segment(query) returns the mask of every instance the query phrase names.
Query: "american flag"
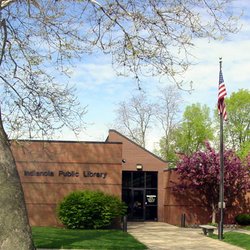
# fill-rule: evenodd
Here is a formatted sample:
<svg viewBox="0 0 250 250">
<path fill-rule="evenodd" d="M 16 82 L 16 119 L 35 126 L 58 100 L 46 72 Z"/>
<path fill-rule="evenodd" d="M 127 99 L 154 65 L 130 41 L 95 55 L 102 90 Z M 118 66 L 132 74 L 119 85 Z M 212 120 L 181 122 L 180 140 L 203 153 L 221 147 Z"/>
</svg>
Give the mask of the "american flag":
<svg viewBox="0 0 250 250">
<path fill-rule="evenodd" d="M 219 114 L 222 114 L 224 120 L 226 121 L 227 119 L 227 115 L 226 108 L 224 100 L 224 97 L 227 95 L 226 90 L 226 89 L 223 78 L 222 70 L 220 69 L 219 77 L 219 81 L 218 98 L 218 108 Z"/>
</svg>

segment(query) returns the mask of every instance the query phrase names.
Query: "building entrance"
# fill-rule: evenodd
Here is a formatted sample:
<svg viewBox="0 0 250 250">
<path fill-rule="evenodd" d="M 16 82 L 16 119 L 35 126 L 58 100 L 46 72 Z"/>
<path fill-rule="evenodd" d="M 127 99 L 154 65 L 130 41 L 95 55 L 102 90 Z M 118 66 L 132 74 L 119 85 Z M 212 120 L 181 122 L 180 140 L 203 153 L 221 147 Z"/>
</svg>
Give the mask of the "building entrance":
<svg viewBox="0 0 250 250">
<path fill-rule="evenodd" d="M 153 220 L 157 220 L 157 184 L 158 180 L 157 176 L 157 172 L 132 171 L 123 171 L 122 176 L 122 200 L 127 204 L 128 208 L 128 219 L 131 220 L 136 221 Z"/>
</svg>

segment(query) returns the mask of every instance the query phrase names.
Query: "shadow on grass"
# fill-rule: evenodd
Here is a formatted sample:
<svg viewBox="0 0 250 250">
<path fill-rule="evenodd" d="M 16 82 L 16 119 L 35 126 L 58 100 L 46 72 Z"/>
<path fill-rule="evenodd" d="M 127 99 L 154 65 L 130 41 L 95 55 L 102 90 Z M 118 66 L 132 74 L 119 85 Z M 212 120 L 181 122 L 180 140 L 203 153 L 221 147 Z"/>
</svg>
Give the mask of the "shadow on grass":
<svg viewBox="0 0 250 250">
<path fill-rule="evenodd" d="M 32 232 L 35 245 L 38 248 L 48 248 L 83 249 L 99 249 L 103 250 L 108 249 L 119 249 L 123 250 L 128 249 L 146 249 L 146 246 L 139 242 L 132 236 L 119 230 L 72 230 L 59 228 L 43 227 L 33 227 Z"/>
</svg>

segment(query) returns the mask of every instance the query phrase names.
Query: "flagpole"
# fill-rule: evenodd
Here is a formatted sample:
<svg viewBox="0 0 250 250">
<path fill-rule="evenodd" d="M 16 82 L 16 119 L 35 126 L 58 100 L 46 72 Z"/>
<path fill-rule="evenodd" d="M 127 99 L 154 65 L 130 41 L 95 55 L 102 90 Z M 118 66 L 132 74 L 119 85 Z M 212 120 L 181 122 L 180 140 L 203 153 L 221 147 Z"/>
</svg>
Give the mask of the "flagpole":
<svg viewBox="0 0 250 250">
<path fill-rule="evenodd" d="M 224 152 L 223 133 L 223 115 L 221 111 L 220 113 L 220 193 L 219 197 L 220 211 L 220 218 L 218 234 L 218 239 L 223 240 L 223 229 L 224 215 L 223 211 L 224 205 Z M 220 69 L 220 73 L 222 69 L 222 58 L 219 59 Z"/>
</svg>

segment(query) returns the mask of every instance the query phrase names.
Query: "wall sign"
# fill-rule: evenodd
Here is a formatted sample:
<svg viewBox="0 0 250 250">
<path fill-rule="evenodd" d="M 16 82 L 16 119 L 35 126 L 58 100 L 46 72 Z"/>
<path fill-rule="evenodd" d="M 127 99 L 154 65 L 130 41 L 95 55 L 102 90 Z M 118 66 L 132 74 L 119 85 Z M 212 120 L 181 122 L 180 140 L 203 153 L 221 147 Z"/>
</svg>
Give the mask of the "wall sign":
<svg viewBox="0 0 250 250">
<path fill-rule="evenodd" d="M 85 172 L 84 170 L 83 175 L 85 177 L 96 177 L 105 179 L 107 175 L 107 173 L 95 172 L 87 171 Z"/>
<path fill-rule="evenodd" d="M 147 201 L 147 202 L 152 203 L 154 203 L 156 200 L 156 195 L 146 195 Z"/>
<path fill-rule="evenodd" d="M 45 171 L 34 171 L 36 170 L 30 171 L 24 170 L 24 176 L 54 176 L 54 171 L 47 170 Z"/>
<path fill-rule="evenodd" d="M 32 177 L 34 176 L 38 177 L 42 176 L 51 177 L 57 176 L 62 177 L 82 177 L 80 176 L 87 178 L 100 178 L 104 179 L 107 177 L 107 173 L 105 172 L 100 172 L 84 171 L 81 173 L 77 171 L 66 171 L 62 170 L 54 171 L 49 170 L 39 171 L 34 170 L 30 171 L 28 170 L 24 170 L 24 176 L 28 177 Z"/>
</svg>

